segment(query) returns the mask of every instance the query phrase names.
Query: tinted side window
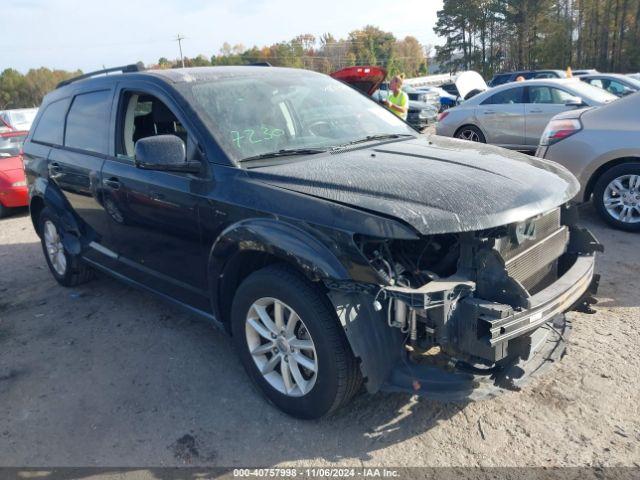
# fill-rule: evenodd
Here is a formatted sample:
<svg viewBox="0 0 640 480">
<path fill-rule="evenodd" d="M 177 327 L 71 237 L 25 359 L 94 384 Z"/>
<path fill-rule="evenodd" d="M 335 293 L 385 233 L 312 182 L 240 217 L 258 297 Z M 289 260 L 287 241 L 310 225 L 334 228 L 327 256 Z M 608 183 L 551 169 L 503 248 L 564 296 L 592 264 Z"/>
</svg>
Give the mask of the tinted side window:
<svg viewBox="0 0 640 480">
<path fill-rule="evenodd" d="M 34 141 L 58 145 L 62 145 L 63 141 L 64 123 L 65 116 L 69 105 L 69 99 L 63 99 L 51 103 L 47 105 L 35 129 L 33 136 Z"/>
<path fill-rule="evenodd" d="M 518 104 L 522 102 L 523 87 L 518 87 L 504 90 L 495 94 L 482 102 L 482 105 L 499 104 Z"/>
<path fill-rule="evenodd" d="M 67 117 L 65 140 L 65 146 L 106 154 L 108 153 L 108 139 L 109 121 L 112 95 L 111 91 L 100 91 L 77 95 L 74 99 Z"/>
</svg>

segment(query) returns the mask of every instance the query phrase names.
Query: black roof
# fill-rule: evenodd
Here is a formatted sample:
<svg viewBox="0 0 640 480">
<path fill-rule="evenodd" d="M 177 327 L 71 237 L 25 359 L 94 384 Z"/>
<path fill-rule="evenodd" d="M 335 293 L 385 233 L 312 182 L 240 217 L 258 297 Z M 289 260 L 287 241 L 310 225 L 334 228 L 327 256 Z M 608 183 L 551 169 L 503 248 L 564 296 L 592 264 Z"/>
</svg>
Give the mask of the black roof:
<svg viewBox="0 0 640 480">
<path fill-rule="evenodd" d="M 104 79 L 113 80 L 122 77 L 118 75 L 108 75 L 109 73 L 120 72 L 128 77 L 134 75 L 138 77 L 156 77 L 172 83 L 186 83 L 208 81 L 225 78 L 260 75 L 280 75 L 289 73 L 317 75 L 316 72 L 300 69 L 278 67 L 266 68 L 266 64 L 259 65 L 233 66 L 199 67 L 168 69 L 145 69 L 139 65 L 129 65 L 121 67 L 115 67 L 88 73 L 60 82 L 56 88 L 60 88 L 79 82 L 104 82 Z"/>
</svg>

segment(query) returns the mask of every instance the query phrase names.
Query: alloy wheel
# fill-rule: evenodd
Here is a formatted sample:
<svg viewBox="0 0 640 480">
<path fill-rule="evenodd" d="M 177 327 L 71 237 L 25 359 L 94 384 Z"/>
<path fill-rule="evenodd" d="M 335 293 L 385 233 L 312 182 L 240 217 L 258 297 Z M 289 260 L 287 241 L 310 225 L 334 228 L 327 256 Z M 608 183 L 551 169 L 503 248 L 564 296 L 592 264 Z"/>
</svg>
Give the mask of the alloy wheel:
<svg viewBox="0 0 640 480">
<path fill-rule="evenodd" d="M 62 241 L 55 225 L 51 220 L 47 220 L 44 224 L 44 241 L 48 257 L 56 273 L 61 276 L 65 275 L 67 267 L 67 262 Z"/>
<path fill-rule="evenodd" d="M 480 142 L 480 138 L 478 134 L 474 131 L 470 129 L 463 129 L 459 134 L 458 138 L 474 142 Z"/>
<path fill-rule="evenodd" d="M 314 342 L 304 322 L 292 308 L 275 298 L 265 297 L 257 300 L 251 305 L 246 316 L 245 331 L 248 348 L 254 362 L 264 379 L 279 392 L 292 397 L 299 397 L 308 394 L 315 384 L 318 372 L 318 362 Z"/>
<path fill-rule="evenodd" d="M 640 222 L 640 175 L 627 174 L 618 177 L 611 181 L 604 190 L 603 197 L 603 204 L 608 214 L 615 219 L 624 223 L 636 223 Z"/>
</svg>

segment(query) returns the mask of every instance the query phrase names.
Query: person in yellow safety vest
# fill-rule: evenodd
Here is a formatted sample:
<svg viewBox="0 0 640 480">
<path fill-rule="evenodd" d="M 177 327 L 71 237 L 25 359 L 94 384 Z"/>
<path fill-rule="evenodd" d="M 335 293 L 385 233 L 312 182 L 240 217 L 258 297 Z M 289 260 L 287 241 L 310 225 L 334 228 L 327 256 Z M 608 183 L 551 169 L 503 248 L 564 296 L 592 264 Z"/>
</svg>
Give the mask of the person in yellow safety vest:
<svg viewBox="0 0 640 480">
<path fill-rule="evenodd" d="M 387 98 L 383 103 L 388 108 L 402 119 L 406 120 L 407 118 L 409 103 L 408 94 L 401 89 L 404 77 L 401 75 L 395 75 L 390 82 L 390 93 Z"/>
</svg>

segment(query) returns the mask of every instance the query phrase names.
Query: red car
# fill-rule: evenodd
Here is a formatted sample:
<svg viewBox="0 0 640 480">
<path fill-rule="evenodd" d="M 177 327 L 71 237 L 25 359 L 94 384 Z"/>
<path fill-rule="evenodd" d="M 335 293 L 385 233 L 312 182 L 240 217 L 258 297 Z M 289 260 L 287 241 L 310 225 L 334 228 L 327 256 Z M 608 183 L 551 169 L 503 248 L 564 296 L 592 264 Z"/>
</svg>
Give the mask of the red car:
<svg viewBox="0 0 640 480">
<path fill-rule="evenodd" d="M 28 194 L 21 152 L 23 143 L 26 137 L 28 132 L 20 131 L 9 131 L 7 132 L 0 132 L 0 218 L 6 216 L 9 212 L 11 208 L 20 207 L 28 206 Z"/>
</svg>

